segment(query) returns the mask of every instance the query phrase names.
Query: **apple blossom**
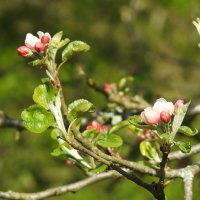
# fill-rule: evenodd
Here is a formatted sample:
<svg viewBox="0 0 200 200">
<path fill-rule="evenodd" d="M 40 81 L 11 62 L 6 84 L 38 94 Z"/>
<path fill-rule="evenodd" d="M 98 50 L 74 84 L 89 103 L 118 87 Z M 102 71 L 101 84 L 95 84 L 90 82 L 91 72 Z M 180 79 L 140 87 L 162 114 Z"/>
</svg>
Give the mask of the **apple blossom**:
<svg viewBox="0 0 200 200">
<path fill-rule="evenodd" d="M 17 52 L 20 56 L 25 57 L 31 56 L 33 53 L 30 48 L 29 48 L 26 46 L 20 46 L 19 48 L 18 46 Z"/>
<path fill-rule="evenodd" d="M 147 124 L 152 125 L 158 124 L 161 120 L 166 123 L 168 123 L 170 121 L 171 117 L 174 112 L 174 106 L 172 102 L 168 102 L 163 98 L 159 98 L 161 99 L 157 99 L 153 106 L 154 107 L 149 107 L 145 109 L 144 110 L 141 114 L 141 117 L 143 121 Z M 162 115 L 162 119 L 161 117 Z"/>
<path fill-rule="evenodd" d="M 158 124 L 160 121 L 160 115 L 157 111 L 152 108 L 154 107 L 148 107 L 141 113 L 141 117 L 143 121 L 147 124 L 151 125 Z"/>
<path fill-rule="evenodd" d="M 37 52 L 44 52 L 46 48 L 45 46 L 46 45 L 40 42 L 36 42 L 35 45 L 35 47 L 34 47 Z"/>
<path fill-rule="evenodd" d="M 40 39 L 43 44 L 48 44 L 50 42 L 51 38 L 50 34 L 47 32 L 45 33 L 41 31 L 38 31 L 37 33 Z"/>
<path fill-rule="evenodd" d="M 26 46 L 32 50 L 34 50 L 35 49 L 35 45 L 37 42 L 41 42 L 39 38 L 30 33 L 28 33 L 27 35 L 26 33 L 25 44 Z"/>
<path fill-rule="evenodd" d="M 169 113 L 171 116 L 174 112 L 174 106 L 172 102 L 167 102 L 164 98 L 161 98 L 157 99 L 153 107 L 154 110 L 160 114 L 160 113 L 164 111 Z"/>
</svg>

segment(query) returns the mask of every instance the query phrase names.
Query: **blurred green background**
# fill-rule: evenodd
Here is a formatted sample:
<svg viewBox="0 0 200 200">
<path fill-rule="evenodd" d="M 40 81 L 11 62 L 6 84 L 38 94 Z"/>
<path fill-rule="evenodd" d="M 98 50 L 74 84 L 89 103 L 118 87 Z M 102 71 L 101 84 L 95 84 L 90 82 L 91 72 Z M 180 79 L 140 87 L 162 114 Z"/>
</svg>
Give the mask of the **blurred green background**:
<svg viewBox="0 0 200 200">
<path fill-rule="evenodd" d="M 27 32 L 35 34 L 39 30 L 53 34 L 61 30 L 72 40 L 78 39 L 87 42 L 91 47 L 91 52 L 74 57 L 62 70 L 61 74 L 68 103 L 80 97 L 89 99 L 101 108 L 105 103 L 104 98 L 87 88 L 86 84 L 76 77 L 76 66 L 81 65 L 90 76 L 100 85 L 106 82 L 114 82 L 125 75 L 134 75 L 136 92 L 143 95 L 151 102 L 160 96 L 173 100 L 177 98 L 191 99 L 194 104 L 200 103 L 199 83 L 200 75 L 200 50 L 197 45 L 200 38 L 191 21 L 200 15 L 200 5 L 198 0 L 161 0 L 75 0 L 71 1 L 63 0 L 0 0 L 0 75 L 1 79 L 0 90 L 0 109 L 4 110 L 10 117 L 19 118 L 22 110 L 32 104 L 32 94 L 34 89 L 39 83 L 44 74 L 43 69 L 30 67 L 25 60 L 19 57 L 16 52 L 17 47 L 23 44 Z M 63 184 L 70 183 L 83 177 L 80 171 L 66 165 L 64 161 L 57 160 L 49 155 L 55 145 L 51 140 L 49 134 L 35 135 L 25 132 L 21 136 L 19 141 L 15 140 L 15 129 L 0 129 L 0 180 L 1 190 L 14 190 L 26 192 L 32 192 Z M 126 180 L 116 180 L 112 181 L 106 181 L 84 189 L 76 194 L 68 194 L 62 197 L 56 197 L 51 199 L 75 199 L 79 200 L 103 198 L 112 200 L 141 199 L 152 199 L 150 194 Z M 183 193 L 178 191 L 182 191 L 183 186 L 180 181 L 176 179 L 166 190 L 169 199 L 183 199 Z M 196 200 L 199 193 L 198 189 L 200 181 L 197 179 L 194 187 Z"/>
</svg>

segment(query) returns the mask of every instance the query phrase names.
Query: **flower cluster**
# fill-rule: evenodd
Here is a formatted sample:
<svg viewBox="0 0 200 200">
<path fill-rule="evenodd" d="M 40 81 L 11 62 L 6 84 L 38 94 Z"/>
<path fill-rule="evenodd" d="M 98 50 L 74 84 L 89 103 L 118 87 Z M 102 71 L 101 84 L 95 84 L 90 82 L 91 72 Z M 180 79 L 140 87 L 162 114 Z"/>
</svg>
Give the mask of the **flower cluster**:
<svg viewBox="0 0 200 200">
<path fill-rule="evenodd" d="M 94 120 L 91 124 L 86 127 L 86 130 L 92 130 L 92 129 L 97 131 L 100 132 L 106 132 L 108 129 L 108 127 L 100 124 L 99 122 L 95 121 Z"/>
<path fill-rule="evenodd" d="M 41 32 L 43 31 L 37 31 L 38 37 L 35 36 L 30 33 L 27 33 L 26 36 L 25 41 L 25 45 L 21 46 L 17 49 L 18 54 L 23 57 L 27 57 L 33 55 L 34 52 L 43 53 L 46 49 L 47 44 L 50 42 L 51 38 L 50 34 L 46 32 L 46 33 Z"/>
<path fill-rule="evenodd" d="M 142 133 L 139 137 L 140 141 L 149 140 L 155 139 L 157 137 L 155 133 L 151 130 L 150 129 L 147 129 L 143 130 L 143 135 Z"/>
<path fill-rule="evenodd" d="M 184 102 L 183 100 L 177 100 L 174 105 L 172 102 L 168 102 L 163 98 L 159 98 L 161 99 L 157 99 L 157 100 L 152 107 L 148 107 L 141 113 L 141 117 L 143 121 L 144 122 L 149 125 L 154 125 L 160 123 L 161 121 L 165 123 L 169 123 L 173 115 L 176 111 L 178 107 L 183 106 Z"/>
</svg>

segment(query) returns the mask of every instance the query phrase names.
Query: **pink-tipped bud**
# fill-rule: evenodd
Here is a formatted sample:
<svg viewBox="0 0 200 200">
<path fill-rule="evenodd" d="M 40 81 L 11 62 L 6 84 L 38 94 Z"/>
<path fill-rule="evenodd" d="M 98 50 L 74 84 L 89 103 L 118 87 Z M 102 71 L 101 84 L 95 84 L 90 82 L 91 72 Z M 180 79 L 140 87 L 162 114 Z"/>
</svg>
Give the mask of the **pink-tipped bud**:
<svg viewBox="0 0 200 200">
<path fill-rule="evenodd" d="M 99 122 L 95 121 L 93 121 L 92 124 L 88 125 L 86 128 L 86 130 L 91 130 L 92 129 L 96 130 L 100 132 L 107 132 L 108 131 L 108 127 L 100 124 Z"/>
<path fill-rule="evenodd" d="M 34 47 L 37 52 L 44 52 L 46 48 L 45 46 L 46 45 L 40 42 L 36 42 L 35 45 L 35 47 Z"/>
<path fill-rule="evenodd" d="M 110 93 L 112 91 L 116 90 L 116 84 L 114 83 L 105 83 L 103 87 L 103 89 L 106 93 Z"/>
<path fill-rule="evenodd" d="M 165 123 L 169 123 L 171 119 L 171 114 L 170 116 L 169 112 L 164 111 L 160 113 L 160 119 Z"/>
<path fill-rule="evenodd" d="M 184 104 L 184 100 L 180 99 L 178 100 L 174 103 L 174 111 L 175 113 L 178 107 L 182 107 Z"/>
<path fill-rule="evenodd" d="M 46 44 L 48 44 L 50 41 L 50 37 L 47 35 L 43 35 L 41 38 L 41 43 Z"/>
<path fill-rule="evenodd" d="M 17 52 L 20 56 L 25 57 L 31 56 L 33 53 L 30 48 L 29 48 L 26 46 L 20 46 L 17 50 Z"/>
</svg>

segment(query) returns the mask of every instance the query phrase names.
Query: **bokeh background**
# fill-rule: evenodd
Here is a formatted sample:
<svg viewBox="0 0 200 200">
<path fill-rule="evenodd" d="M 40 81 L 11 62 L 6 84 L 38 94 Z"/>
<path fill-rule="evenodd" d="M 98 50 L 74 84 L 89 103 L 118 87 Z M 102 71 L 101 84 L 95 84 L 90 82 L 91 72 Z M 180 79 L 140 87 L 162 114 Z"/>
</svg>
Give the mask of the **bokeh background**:
<svg viewBox="0 0 200 200">
<path fill-rule="evenodd" d="M 91 47 L 91 52 L 76 56 L 62 69 L 61 75 L 68 103 L 80 97 L 89 99 L 101 108 L 105 105 L 105 99 L 87 87 L 85 83 L 76 76 L 76 67 L 81 65 L 88 74 L 101 86 L 106 82 L 114 82 L 127 74 L 135 77 L 135 92 L 143 95 L 152 103 L 157 97 L 162 96 L 171 100 L 178 98 L 191 99 L 193 104 L 200 103 L 199 81 L 200 77 L 200 50 L 197 45 L 200 38 L 191 21 L 200 15 L 200 5 L 198 0 L 189 1 L 185 0 L 77 0 L 0 0 L 0 109 L 4 110 L 10 117 L 19 118 L 22 110 L 33 103 L 31 98 L 34 89 L 39 83 L 44 74 L 43 69 L 30 67 L 25 60 L 18 56 L 16 52 L 17 47 L 23 44 L 26 33 L 30 32 L 34 34 L 39 30 L 51 33 L 52 35 L 61 30 L 72 40 L 78 39 L 87 42 Z M 0 129 L 0 190 L 14 190 L 26 192 L 32 192 L 72 182 L 84 177 L 79 170 L 66 165 L 64 161 L 55 159 L 49 155 L 55 146 L 48 133 L 41 135 L 35 135 L 24 131 L 19 140 L 15 139 L 16 129 Z M 99 199 L 119 200 L 136 199 L 141 200 L 152 199 L 151 195 L 142 189 L 126 180 L 116 180 L 112 181 L 105 181 L 86 188 L 75 194 L 69 194 L 51 199 L 67 199 L 72 200 Z M 176 179 L 166 190 L 169 199 L 183 199 L 183 193 L 178 191 L 182 191 L 182 182 Z M 200 182 L 197 177 L 194 187 L 195 195 L 194 199 L 198 199 Z M 198 121 L 194 123 L 200 127 Z"/>
</svg>

